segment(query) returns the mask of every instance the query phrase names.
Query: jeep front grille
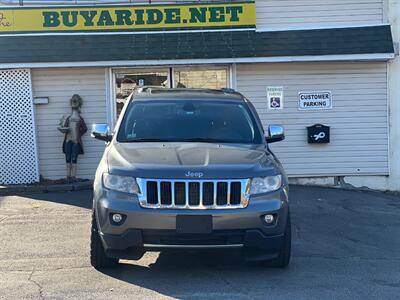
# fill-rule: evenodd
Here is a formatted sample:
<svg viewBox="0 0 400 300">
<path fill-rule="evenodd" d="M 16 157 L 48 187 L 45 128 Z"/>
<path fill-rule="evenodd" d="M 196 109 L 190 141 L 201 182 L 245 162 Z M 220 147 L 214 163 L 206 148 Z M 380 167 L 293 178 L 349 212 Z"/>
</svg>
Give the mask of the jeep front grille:
<svg viewBox="0 0 400 300">
<path fill-rule="evenodd" d="M 249 180 L 175 180 L 153 179 L 141 179 L 137 179 L 141 192 L 139 195 L 139 199 L 141 207 L 150 208 L 193 209 L 230 209 L 247 207 L 248 203 L 248 188 Z"/>
</svg>

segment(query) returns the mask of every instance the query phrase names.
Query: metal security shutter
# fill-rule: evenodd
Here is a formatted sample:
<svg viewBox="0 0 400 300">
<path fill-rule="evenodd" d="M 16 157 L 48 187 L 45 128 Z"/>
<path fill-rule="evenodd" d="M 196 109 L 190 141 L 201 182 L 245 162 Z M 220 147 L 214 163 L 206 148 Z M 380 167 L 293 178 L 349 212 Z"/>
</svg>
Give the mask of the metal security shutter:
<svg viewBox="0 0 400 300">
<path fill-rule="evenodd" d="M 237 83 L 238 89 L 253 102 L 266 128 L 268 124 L 281 124 L 285 127 L 286 135 L 286 140 L 280 143 L 272 144 L 271 147 L 282 162 L 289 176 L 295 177 L 349 175 L 385 175 L 389 174 L 388 159 L 388 118 L 387 95 L 387 64 L 383 62 L 350 62 L 314 63 L 303 63 L 249 64 L 237 66 Z M 305 111 L 298 111 L 298 95 L 299 91 L 332 91 L 333 108 L 329 110 Z M 307 136 L 306 127 L 318 123 L 331 126 L 331 143 L 324 145 L 312 145 L 307 143 Z M 272 111 L 267 109 L 266 86 L 275 86 L 284 87 L 284 106 L 282 110 Z"/>
<path fill-rule="evenodd" d="M 31 183 L 39 180 L 39 176 L 36 146 L 36 136 L 35 132 L 30 70 L 6 70 L 0 72 L 0 171 L 0 184 L 16 184 Z"/>
</svg>

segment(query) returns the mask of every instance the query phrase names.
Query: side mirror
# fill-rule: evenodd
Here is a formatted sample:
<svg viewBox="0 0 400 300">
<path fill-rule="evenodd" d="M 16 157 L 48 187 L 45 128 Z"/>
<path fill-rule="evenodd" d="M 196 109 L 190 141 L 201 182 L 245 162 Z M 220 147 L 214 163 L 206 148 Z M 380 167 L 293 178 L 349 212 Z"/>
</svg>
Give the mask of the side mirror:
<svg viewBox="0 0 400 300">
<path fill-rule="evenodd" d="M 266 137 L 267 144 L 268 143 L 272 143 L 281 141 L 285 139 L 285 136 L 283 127 L 279 125 L 270 125 L 268 128 L 268 133 Z"/>
<path fill-rule="evenodd" d="M 110 133 L 110 129 L 108 125 L 109 124 L 93 124 L 92 127 L 91 136 L 94 138 L 104 141 L 109 142 L 112 140 L 112 136 Z"/>
</svg>

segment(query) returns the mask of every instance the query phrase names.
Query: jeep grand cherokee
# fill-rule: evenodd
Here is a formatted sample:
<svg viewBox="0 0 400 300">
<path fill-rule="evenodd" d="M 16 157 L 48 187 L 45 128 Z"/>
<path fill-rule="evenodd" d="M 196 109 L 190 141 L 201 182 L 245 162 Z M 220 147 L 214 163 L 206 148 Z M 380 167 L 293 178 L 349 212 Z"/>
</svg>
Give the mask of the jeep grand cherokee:
<svg viewBox="0 0 400 300">
<path fill-rule="evenodd" d="M 248 260 L 262 261 L 277 267 L 286 267 L 290 261 L 291 238 L 291 227 L 288 203 L 288 181 L 280 163 L 269 147 L 268 144 L 285 139 L 282 127 L 270 124 L 266 133 L 254 107 L 242 94 L 229 90 L 167 89 L 147 87 L 131 95 L 127 100 L 112 135 L 106 124 L 93 124 L 92 137 L 108 142 L 95 176 L 91 244 L 91 263 L 96 269 L 117 264 L 119 259 L 139 260 L 146 251 L 164 251 L 172 249 L 204 250 L 209 249 L 240 249 Z"/>
</svg>

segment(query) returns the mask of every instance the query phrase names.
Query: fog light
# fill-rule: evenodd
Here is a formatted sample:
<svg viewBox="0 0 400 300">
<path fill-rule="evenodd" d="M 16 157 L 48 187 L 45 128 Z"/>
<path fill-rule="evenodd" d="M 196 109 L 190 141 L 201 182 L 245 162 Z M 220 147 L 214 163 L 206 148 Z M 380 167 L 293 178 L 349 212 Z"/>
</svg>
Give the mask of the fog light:
<svg viewBox="0 0 400 300">
<path fill-rule="evenodd" d="M 275 220 L 274 215 L 270 214 L 268 214 L 264 216 L 264 221 L 268 224 L 272 224 L 274 221 Z"/>
<path fill-rule="evenodd" d="M 123 218 L 122 215 L 121 215 L 117 213 L 118 214 L 114 214 L 112 215 L 112 219 L 115 223 L 119 223 L 121 222 Z"/>
</svg>

